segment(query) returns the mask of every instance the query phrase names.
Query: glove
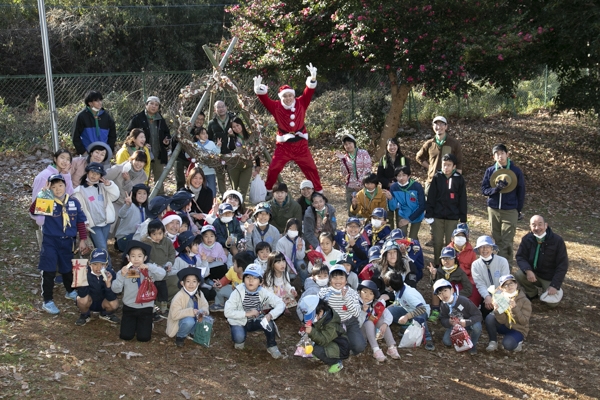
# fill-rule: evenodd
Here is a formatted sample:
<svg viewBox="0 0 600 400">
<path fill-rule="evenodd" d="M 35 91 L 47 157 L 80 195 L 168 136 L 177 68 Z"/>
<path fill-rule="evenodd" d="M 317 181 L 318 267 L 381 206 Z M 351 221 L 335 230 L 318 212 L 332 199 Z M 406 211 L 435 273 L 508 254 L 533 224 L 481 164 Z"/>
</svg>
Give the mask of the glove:
<svg viewBox="0 0 600 400">
<path fill-rule="evenodd" d="M 434 218 L 425 218 L 425 222 L 431 225 L 434 221 Z"/>
<path fill-rule="evenodd" d="M 498 192 L 502 190 L 507 186 L 508 186 L 508 182 L 505 180 L 501 180 L 503 181 L 498 181 L 495 189 L 497 193 Z"/>
<path fill-rule="evenodd" d="M 518 221 L 522 221 L 524 217 L 524 214 L 521 212 L 519 212 L 518 217 Z"/>
<path fill-rule="evenodd" d="M 262 95 L 267 94 L 268 90 L 267 86 L 263 84 L 262 83 L 262 78 L 260 75 L 253 78 L 254 82 L 254 90 L 255 94 L 260 95 Z"/>
<path fill-rule="evenodd" d="M 313 81 L 316 81 L 317 73 L 317 69 L 315 66 L 314 68 L 311 62 L 310 64 L 306 66 L 310 73 L 312 82 Z"/>
</svg>

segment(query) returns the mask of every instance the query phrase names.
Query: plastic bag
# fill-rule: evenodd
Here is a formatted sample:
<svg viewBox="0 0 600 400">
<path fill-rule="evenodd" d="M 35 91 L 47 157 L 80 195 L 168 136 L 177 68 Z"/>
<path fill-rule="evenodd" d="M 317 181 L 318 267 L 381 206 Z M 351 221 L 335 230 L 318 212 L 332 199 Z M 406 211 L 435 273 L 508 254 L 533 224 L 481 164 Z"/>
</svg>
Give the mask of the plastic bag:
<svg viewBox="0 0 600 400">
<path fill-rule="evenodd" d="M 455 324 L 452 329 L 450 337 L 454 347 L 457 352 L 462 352 L 470 349 L 474 346 L 467 331 L 463 326 L 459 324 Z"/>
<path fill-rule="evenodd" d="M 75 288 L 84 287 L 89 285 L 87 277 L 87 259 L 72 259 L 72 266 L 73 280 L 72 287 Z"/>
<path fill-rule="evenodd" d="M 401 348 L 413 348 L 418 347 L 422 344 L 425 333 L 425 328 L 417 321 L 413 320 L 412 324 L 406 329 L 400 343 L 398 347 Z"/>
<path fill-rule="evenodd" d="M 149 276 L 147 269 L 141 269 L 140 271 L 143 276 L 144 274 L 144 279 L 139 286 L 138 291 L 136 298 L 135 303 L 148 303 L 156 300 L 157 294 L 157 289 L 151 278 Z"/>
<path fill-rule="evenodd" d="M 294 356 L 298 356 L 306 358 L 310 358 L 314 356 L 312 355 L 314 342 L 313 342 L 309 339 L 308 334 L 305 333 L 298 343 L 296 345 L 296 350 L 294 354 Z"/>
<path fill-rule="evenodd" d="M 205 347 L 209 347 L 212 334 L 213 326 L 214 321 L 212 317 L 208 316 L 204 316 L 201 322 L 197 322 L 195 326 L 194 335 L 193 341 Z"/>
<path fill-rule="evenodd" d="M 264 182 L 259 174 L 257 174 L 252 181 L 250 186 L 249 195 L 249 199 L 252 204 L 257 204 L 261 202 L 264 202 L 267 194 L 267 190 Z"/>
</svg>

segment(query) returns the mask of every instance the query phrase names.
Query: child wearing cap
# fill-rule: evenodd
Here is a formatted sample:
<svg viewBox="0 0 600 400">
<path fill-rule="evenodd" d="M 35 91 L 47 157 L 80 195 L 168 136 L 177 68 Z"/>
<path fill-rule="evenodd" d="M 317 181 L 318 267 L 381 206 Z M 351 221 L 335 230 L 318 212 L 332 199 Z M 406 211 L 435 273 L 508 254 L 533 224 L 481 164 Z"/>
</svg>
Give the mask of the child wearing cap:
<svg viewBox="0 0 600 400">
<path fill-rule="evenodd" d="M 420 183 L 411 178 L 411 171 L 410 166 L 406 165 L 395 169 L 396 182 L 391 185 L 389 191 L 386 192 L 387 203 L 389 211 L 398 215 L 397 222 L 397 226 L 401 229 L 405 236 L 414 239 L 418 239 L 418 233 L 423 219 L 426 206 L 424 189 Z"/>
<path fill-rule="evenodd" d="M 107 270 L 109 254 L 105 249 L 96 249 L 90 254 L 89 264 L 87 271 L 87 276 L 88 286 L 85 286 L 77 288 L 77 295 L 76 304 L 81 314 L 74 324 L 81 327 L 90 321 L 91 311 L 100 313 L 100 318 L 115 324 L 120 322 L 119 318 L 113 313 L 118 309 L 119 303 L 116 294 L 110 289 L 114 276 Z"/>
<path fill-rule="evenodd" d="M 252 212 L 252 209 L 246 209 L 244 201 L 244 198 L 241 193 L 235 190 L 227 190 L 222 197 L 222 202 L 226 204 L 230 204 L 234 212 L 234 218 L 241 223 L 245 223 L 249 218 Z"/>
<path fill-rule="evenodd" d="M 233 258 L 233 264 L 222 278 L 214 281 L 214 287 L 216 291 L 215 303 L 210 306 L 210 312 L 223 312 L 225 302 L 230 296 L 236 286 L 242 283 L 243 272 L 248 265 L 252 263 L 253 259 L 253 253 L 248 251 L 243 251 L 237 253 Z"/>
<path fill-rule="evenodd" d="M 245 238 L 247 242 L 247 249 L 254 250 L 257 243 L 262 242 L 267 242 L 273 249 L 281 236 L 280 231 L 274 226 L 269 223 L 271 219 L 271 210 L 268 203 L 260 203 L 253 215 L 255 222 L 253 223 L 245 222 Z"/>
<path fill-rule="evenodd" d="M 180 232 L 184 230 L 190 230 L 193 234 L 198 234 L 200 230 L 196 225 L 190 213 L 192 209 L 192 201 L 194 197 L 193 194 L 185 190 L 179 190 L 173 195 L 171 203 L 170 208 L 177 213 L 182 220 L 180 230 Z M 182 228 L 185 224 L 185 229 Z"/>
<path fill-rule="evenodd" d="M 230 253 L 233 257 L 237 252 L 237 241 L 243 237 L 243 232 L 241 228 L 240 223 L 234 216 L 234 210 L 231 204 L 223 203 L 218 208 L 219 212 L 218 217 L 213 223 L 215 230 L 217 242 L 222 246 L 227 257 Z"/>
<path fill-rule="evenodd" d="M 302 237 L 300 220 L 291 217 L 286 223 L 283 235 L 277 242 L 275 249 L 285 255 L 285 256 L 293 265 L 302 282 L 304 282 L 308 277 L 308 272 L 306 263 L 304 259 L 306 255 L 306 245 Z"/>
<path fill-rule="evenodd" d="M 303 180 L 300 184 L 300 196 L 295 201 L 300 205 L 301 209 L 301 214 L 303 218 L 307 208 L 312 205 L 311 197 L 314 192 L 314 187 L 313 183 L 309 180 Z"/>
<path fill-rule="evenodd" d="M 290 278 L 289 267 L 283 253 L 277 251 L 269 253 L 267 267 L 264 276 L 263 288 L 272 292 L 283 300 L 287 308 L 295 307 L 297 303 L 295 299 L 298 295 L 295 289 L 290 282 Z"/>
<path fill-rule="evenodd" d="M 504 295 L 509 301 L 509 308 L 501 313 L 498 304 L 493 300 L 493 312 L 488 314 L 485 319 L 486 326 L 490 340 L 486 349 L 488 351 L 495 351 L 498 347 L 497 337 L 498 333 L 504 335 L 502 343 L 505 350 L 518 352 L 522 350 L 522 344 L 529 331 L 529 322 L 532 312 L 531 302 L 527 297 L 525 291 L 520 290 L 517 282 L 513 275 L 508 274 L 503 276 L 499 279 L 500 288 Z"/>
<path fill-rule="evenodd" d="M 147 217 L 145 221 L 140 225 L 139 225 L 134 234 L 132 239 L 140 241 L 148 235 L 148 225 L 152 220 L 156 220 L 160 221 L 165 214 L 170 211 L 170 206 L 171 198 L 162 196 L 156 196 L 149 202 L 148 206 Z"/>
<path fill-rule="evenodd" d="M 499 250 L 490 236 L 480 236 L 477 240 L 476 246 L 474 252 L 480 256 L 477 260 L 473 262 L 471 269 L 476 288 L 483 300 L 481 309 L 485 319 L 489 312 L 493 309 L 492 297 L 487 289 L 492 285 L 499 287 L 499 277 L 510 274 L 510 267 L 508 261 L 503 257 L 495 253 Z"/>
<path fill-rule="evenodd" d="M 356 269 L 355 264 L 352 253 L 342 253 L 342 255 L 337 261 L 337 265 L 343 265 L 346 270 L 347 276 L 348 285 L 355 290 L 357 290 L 359 283 L 358 277 L 355 271 Z"/>
<path fill-rule="evenodd" d="M 89 164 L 85 169 L 86 173 L 81 179 L 80 186 L 74 189 L 73 197 L 79 201 L 82 209 L 86 216 L 86 224 L 90 231 L 90 236 L 96 248 L 107 248 L 107 242 L 111 225 L 115 220 L 116 215 L 113 203 L 119 198 L 120 192 L 118 186 L 111 181 L 103 178 L 106 174 L 102 164 L 93 162 Z"/>
<path fill-rule="evenodd" d="M 321 289 L 318 294 L 321 299 L 325 300 L 328 304 L 340 317 L 341 323 L 345 325 L 351 351 L 356 355 L 360 354 L 365 349 L 366 345 L 365 339 L 362 334 L 359 321 L 360 311 L 361 309 L 357 292 L 353 289 L 347 286 L 347 273 L 345 268 L 341 265 L 336 265 L 330 271 L 329 275 L 330 279 L 329 286 Z"/>
<path fill-rule="evenodd" d="M 42 292 L 44 303 L 41 308 L 51 314 L 58 314 L 59 310 L 53 300 L 54 279 L 57 271 L 62 275 L 67 299 L 76 300 L 77 293 L 72 287 L 73 278 L 71 261 L 76 237 L 78 233 L 80 238 L 79 249 L 80 255 L 88 249 L 84 242 L 87 238 L 86 223 L 86 217 L 78 200 L 69 196 L 66 192 L 66 180 L 61 174 L 49 176 L 48 182 L 43 190 L 50 190 L 54 198 L 52 215 L 45 217 L 42 226 L 42 243 L 38 268 L 42 273 Z M 34 200 L 29 209 L 30 214 L 34 217 L 36 203 Z"/>
<path fill-rule="evenodd" d="M 319 291 L 323 288 L 328 286 L 329 282 L 329 269 L 327 265 L 322 265 L 320 269 L 314 268 L 311 272 L 311 276 L 307 278 L 304 282 L 303 291 L 299 302 L 307 296 L 312 295 L 318 295 Z M 297 315 L 302 322 L 303 317 L 300 309 L 297 307 Z"/>
<path fill-rule="evenodd" d="M 132 187 L 131 193 L 126 196 L 124 200 L 124 206 L 120 208 L 118 214 L 119 220 L 115 235 L 115 247 L 121 252 L 125 250 L 127 241 L 132 239 L 137 229 L 146 219 L 148 212 L 148 197 L 150 193 L 150 188 L 144 184 L 137 184 Z"/>
<path fill-rule="evenodd" d="M 137 303 L 136 300 L 141 283 L 146 279 L 145 272 L 154 281 L 161 280 L 165 277 L 166 271 L 155 264 L 147 262 L 151 249 L 148 245 L 139 241 L 131 240 L 128 245 L 123 257 L 127 263 L 117 275 L 116 279 L 111 285 L 112 291 L 117 294 L 123 292 L 123 305 L 122 318 L 119 337 L 123 340 L 129 341 L 136 337 L 139 342 L 148 342 L 151 338 L 153 319 L 154 301 L 150 301 L 146 303 Z M 127 276 L 136 276 L 140 276 L 135 278 Z"/>
<path fill-rule="evenodd" d="M 359 219 L 355 217 L 349 217 L 346 223 L 346 227 L 345 231 L 341 230 L 337 230 L 335 236 L 335 241 L 341 252 L 348 253 L 352 253 L 355 264 L 354 272 L 359 272 L 362 268 L 362 267 L 368 263 L 368 257 L 369 243 L 361 234 L 361 223 Z"/>
<path fill-rule="evenodd" d="M 459 324 L 466 329 L 470 336 L 473 346 L 470 350 L 471 355 L 477 354 L 477 344 L 482 332 L 482 316 L 481 312 L 476 305 L 471 302 L 467 297 L 455 293 L 454 287 L 451 282 L 445 279 L 438 279 L 433 286 L 433 292 L 441 301 L 441 309 L 440 320 L 443 327 L 447 328 L 442 340 L 445 346 L 452 347 L 451 334 L 454 325 Z"/>
<path fill-rule="evenodd" d="M 281 299 L 271 292 L 262 288 L 263 276 L 261 267 L 255 264 L 249 264 L 243 274 L 243 283 L 236 286 L 225 305 L 224 314 L 228 321 L 235 349 L 244 350 L 247 332 L 258 331 L 262 330 L 266 336 L 268 353 L 275 359 L 282 358 L 276 342 L 276 327 L 274 320 L 280 316 L 285 309 L 285 304 Z M 265 309 L 270 309 L 269 313 L 263 314 Z"/>
<path fill-rule="evenodd" d="M 310 339 L 314 341 L 314 345 L 312 354 L 317 358 L 329 366 L 328 373 L 338 373 L 343 367 L 342 359 L 348 359 L 350 346 L 339 315 L 327 302 L 315 296 L 307 296 L 298 306 L 303 317 L 305 331 Z"/>
<path fill-rule="evenodd" d="M 208 264 L 209 272 L 205 275 L 214 280 L 220 279 L 226 274 L 228 269 L 226 264 L 227 260 L 227 256 L 223 248 L 216 238 L 216 232 L 214 226 L 210 225 L 205 225 L 201 230 L 200 236 L 194 240 L 199 242 L 198 253 L 201 259 L 205 259 Z"/>
<path fill-rule="evenodd" d="M 280 232 L 284 232 L 287 222 L 291 217 L 301 221 L 304 215 L 300 204 L 288 194 L 288 186 L 284 183 L 276 183 L 273 187 L 273 199 L 268 202 L 271 216 L 270 223 L 277 228 Z M 300 225 L 298 229 L 302 229 Z"/>
<path fill-rule="evenodd" d="M 456 155 L 450 154 L 445 154 L 442 158 L 442 170 L 436 173 L 431 183 L 426 203 L 425 219 L 426 217 L 431 224 L 435 259 L 435 264 L 439 265 L 439 257 L 436 255 L 441 254 L 441 249 L 451 241 L 452 233 L 458 222 L 467 222 L 467 200 L 466 185 L 463 177 L 458 171 Z"/>
<path fill-rule="evenodd" d="M 464 297 L 468 297 L 472 295 L 473 288 L 465 272 L 459 267 L 456 256 L 456 251 L 451 247 L 444 247 L 441 252 L 440 259 L 442 264 L 436 269 L 431 262 L 429 268 L 432 284 L 441 279 L 445 279 L 451 283 L 454 291 Z M 430 322 L 435 323 L 438 319 L 440 315 L 440 306 L 439 297 L 434 293 L 431 304 L 431 314 L 429 318 Z"/>
<path fill-rule="evenodd" d="M 372 213 L 370 221 L 365 226 L 363 231 L 363 235 L 366 239 L 371 247 L 376 245 L 381 246 L 384 242 L 386 238 L 390 233 L 391 229 L 387 223 L 387 211 L 382 208 L 375 208 Z"/>
<path fill-rule="evenodd" d="M 338 259 L 342 257 L 343 253 L 338 250 L 334 248 L 335 243 L 333 234 L 326 232 L 322 232 L 319 236 L 319 241 L 320 245 L 315 249 L 325 256 L 325 259 L 321 261 L 323 261 L 323 265 L 326 265 L 331 268 L 336 264 Z M 308 271 L 311 272 L 314 267 L 313 263 L 309 261 L 308 267 Z"/>
<path fill-rule="evenodd" d="M 399 272 L 403 277 L 406 284 L 416 289 L 417 281 L 417 269 L 415 263 L 407 255 L 405 244 L 398 245 L 395 240 L 387 240 L 384 244 L 381 250 L 381 272 L 378 280 L 374 278 L 378 275 L 375 273 L 372 279 L 377 283 L 383 294 L 385 285 L 383 281 L 383 278 L 387 272 L 391 270 Z"/>
<path fill-rule="evenodd" d="M 196 323 L 201 322 L 204 316 L 209 315 L 209 308 L 207 300 L 199 289 L 201 282 L 203 281 L 200 270 L 194 267 L 186 267 L 178 272 L 177 276 L 181 288 L 173 297 L 168 315 L 166 333 L 170 337 L 175 337 L 175 342 L 178 347 L 183 347 L 185 342 L 185 338 L 194 333 Z"/>
<path fill-rule="evenodd" d="M 377 330 L 379 330 L 379 336 L 384 338 L 388 347 L 387 354 L 394 359 L 399 359 L 400 357 L 396 348 L 396 344 L 391 331 L 390 326 L 393 322 L 393 316 L 386 308 L 385 300 L 379 299 L 380 294 L 376 284 L 370 280 L 363 280 L 358 287 L 358 291 L 360 298 L 359 300 L 361 308 L 360 321 L 363 323 L 361 329 L 363 334 L 367 339 L 373 351 L 373 356 L 377 361 L 382 362 L 386 360 L 386 356 L 384 355 L 377 342 Z"/>
<path fill-rule="evenodd" d="M 475 283 L 472 276 L 472 263 L 478 258 L 472 246 L 469 241 L 469 226 L 465 223 L 459 223 L 453 232 L 452 237 L 452 242 L 447 246 L 454 248 L 456 252 L 456 258 L 461 269 L 466 273 L 467 277 L 471 283 L 473 289 L 470 296 L 464 296 L 469 298 L 473 303 L 477 305 L 481 304 L 482 299 L 478 291 L 475 286 Z"/>
<path fill-rule="evenodd" d="M 365 266 L 363 268 L 358 275 L 359 279 L 362 280 L 372 279 L 375 273 L 379 273 L 381 270 L 381 250 L 380 246 L 373 246 L 369 249 L 368 256 L 368 264 Z"/>
<path fill-rule="evenodd" d="M 359 218 L 367 218 L 371 216 L 374 209 L 379 208 L 388 209 L 388 206 L 386 196 L 384 192 L 378 185 L 379 182 L 376 174 L 372 173 L 365 176 L 362 180 L 362 184 L 363 188 L 354 195 L 353 194 L 349 211 L 350 216 L 355 216 Z"/>
<path fill-rule="evenodd" d="M 199 245 L 201 238 L 196 239 L 196 236 L 187 230 L 179 235 L 179 247 L 176 249 L 178 253 L 173 265 L 167 273 L 167 283 L 169 291 L 169 298 L 171 298 L 177 293 L 180 280 L 177 274 L 183 269 L 190 267 L 201 269 L 201 278 L 209 277 L 210 270 L 207 256 L 198 256 L 199 249 Z M 208 300 L 213 300 L 217 294 L 209 287 L 204 286 L 204 279 L 202 279 L 200 289 Z"/>
</svg>

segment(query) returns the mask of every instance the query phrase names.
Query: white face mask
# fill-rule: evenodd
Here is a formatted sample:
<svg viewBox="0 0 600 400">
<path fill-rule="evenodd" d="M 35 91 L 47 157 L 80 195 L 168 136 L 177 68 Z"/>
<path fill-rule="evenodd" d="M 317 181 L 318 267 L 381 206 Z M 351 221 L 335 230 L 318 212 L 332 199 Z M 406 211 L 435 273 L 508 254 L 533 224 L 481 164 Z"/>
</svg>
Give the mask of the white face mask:
<svg viewBox="0 0 600 400">
<path fill-rule="evenodd" d="M 222 217 L 220 218 L 221 222 L 222 222 L 226 224 L 232 221 L 233 217 Z"/>
<path fill-rule="evenodd" d="M 233 211 L 237 211 L 239 207 L 240 206 L 235 205 L 237 206 L 233 206 L 232 204 Z"/>
<path fill-rule="evenodd" d="M 466 237 L 459 236 L 454 238 L 454 243 L 460 247 L 464 246 L 465 245 L 467 241 Z"/>
<path fill-rule="evenodd" d="M 369 193 L 372 193 L 376 190 L 374 189 L 370 190 L 368 189 L 365 190 Z"/>
<path fill-rule="evenodd" d="M 317 278 L 315 282 L 316 282 L 319 287 L 323 287 L 327 286 L 329 280 L 327 279 L 329 278 L 322 278 L 324 279 Z"/>
<path fill-rule="evenodd" d="M 94 112 L 98 112 L 101 110 L 95 107 L 91 107 L 91 108 Z"/>
<path fill-rule="evenodd" d="M 534 234 L 534 236 L 538 239 L 542 239 L 546 236 L 546 232 L 545 231 L 542 235 L 538 235 Z"/>
<path fill-rule="evenodd" d="M 296 230 L 288 230 L 287 235 L 289 238 L 293 239 L 297 237 L 298 237 L 299 232 Z"/>
<path fill-rule="evenodd" d="M 319 212 L 326 210 L 324 209 L 326 208 L 324 205 L 322 208 L 315 210 Z"/>
<path fill-rule="evenodd" d="M 487 257 L 480 257 L 485 261 L 490 261 L 492 259 L 493 255 L 491 255 Z"/>
<path fill-rule="evenodd" d="M 382 226 L 383 222 L 383 221 L 372 219 L 371 218 L 371 223 L 374 228 L 378 228 Z"/>
<path fill-rule="evenodd" d="M 259 227 L 263 227 L 269 224 L 268 223 L 268 222 L 263 223 L 256 221 L 258 222 L 256 222 Z"/>
</svg>

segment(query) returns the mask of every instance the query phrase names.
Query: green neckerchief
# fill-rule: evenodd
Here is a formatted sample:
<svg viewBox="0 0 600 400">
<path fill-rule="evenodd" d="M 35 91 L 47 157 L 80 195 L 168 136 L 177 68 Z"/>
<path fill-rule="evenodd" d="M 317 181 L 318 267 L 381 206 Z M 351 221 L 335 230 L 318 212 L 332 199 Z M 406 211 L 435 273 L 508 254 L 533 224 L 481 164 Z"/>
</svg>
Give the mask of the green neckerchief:
<svg viewBox="0 0 600 400">
<path fill-rule="evenodd" d="M 364 193 L 368 200 L 373 200 L 373 198 L 377 195 L 378 191 L 378 188 L 376 187 L 373 192 L 374 193 L 369 193 L 366 189 L 366 187 Z"/>
<path fill-rule="evenodd" d="M 325 213 L 327 209 L 326 205 L 325 208 L 321 211 L 319 211 L 315 209 L 316 213 L 323 218 L 325 217 Z"/>
<path fill-rule="evenodd" d="M 386 169 L 387 167 L 387 166 L 388 159 L 389 157 L 391 162 L 391 156 L 387 155 L 387 154 L 383 156 L 381 162 L 383 168 Z M 405 157 L 400 157 L 400 166 L 405 166 Z M 392 161 L 392 165 L 396 164 L 395 163 L 395 159 L 393 163 Z M 398 157 L 398 153 L 397 152 L 395 157 Z"/>
<path fill-rule="evenodd" d="M 151 122 L 154 122 L 155 116 L 157 114 L 151 114 L 153 115 L 148 114 L 147 110 L 146 109 L 145 113 L 148 118 Z"/>
<path fill-rule="evenodd" d="M 309 207 L 312 203 L 308 198 L 304 197 L 304 200 Z"/>
<path fill-rule="evenodd" d="M 509 169 L 510 169 L 510 165 L 511 161 L 510 158 L 508 158 L 506 167 L 502 167 L 497 161 L 495 164 L 495 170 L 502 169 L 502 168 Z"/>
<path fill-rule="evenodd" d="M 236 134 L 237 140 L 238 138 L 242 146 L 244 146 L 245 141 L 244 140 L 243 135 L 240 135 Z"/>
<path fill-rule="evenodd" d="M 91 112 L 94 117 L 95 123 L 96 136 L 99 142 L 101 139 L 99 124 L 98 119 L 98 114 L 93 111 L 89 106 L 85 107 Z"/>
<path fill-rule="evenodd" d="M 225 131 L 225 129 L 228 123 L 229 119 L 229 114 L 226 114 L 226 118 L 223 120 L 218 116 L 218 114 L 216 118 L 223 131 Z"/>
<path fill-rule="evenodd" d="M 138 149 L 137 147 L 133 146 L 129 146 L 129 154 L 132 155 L 136 151 L 140 150 L 144 151 L 140 148 Z"/>
<path fill-rule="evenodd" d="M 398 185 L 402 191 L 408 191 L 409 189 L 415 181 L 414 179 L 409 179 L 409 180 L 408 184 L 405 187 L 401 186 L 398 182 Z"/>
<path fill-rule="evenodd" d="M 536 236 L 537 245 L 533 263 L 533 265 L 534 271 L 537 267 L 538 260 L 539 256 L 539 252 L 541 247 L 541 245 L 545 240 L 546 236 L 542 237 L 544 238 L 538 239 Z"/>
<path fill-rule="evenodd" d="M 447 133 L 444 138 L 444 140 L 439 140 L 436 134 L 434 137 L 435 137 L 435 141 L 437 145 L 441 148 L 445 143 L 447 139 Z"/>
<path fill-rule="evenodd" d="M 356 177 L 358 178 L 358 176 L 356 164 L 356 160 L 358 149 L 359 148 L 355 148 L 354 154 L 347 153 L 350 160 L 351 160 L 354 172 Z"/>
</svg>

